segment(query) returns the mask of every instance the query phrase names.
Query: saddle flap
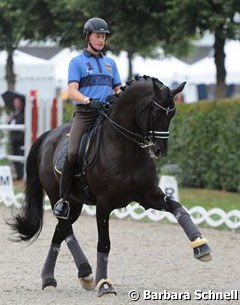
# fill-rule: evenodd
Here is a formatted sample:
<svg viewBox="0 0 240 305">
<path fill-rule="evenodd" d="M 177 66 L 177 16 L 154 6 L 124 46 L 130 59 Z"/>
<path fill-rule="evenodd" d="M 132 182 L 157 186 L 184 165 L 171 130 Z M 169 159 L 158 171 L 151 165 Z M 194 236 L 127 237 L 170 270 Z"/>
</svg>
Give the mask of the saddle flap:
<svg viewBox="0 0 240 305">
<path fill-rule="evenodd" d="M 88 152 L 90 148 L 90 143 L 95 133 L 95 128 L 94 128 L 90 130 L 91 131 L 85 133 L 82 137 L 80 143 L 78 154 L 77 163 L 75 169 L 75 176 L 80 177 L 83 173 L 87 167 L 87 159 L 86 157 Z M 69 139 L 69 134 L 66 134 L 61 145 L 59 151 L 58 149 L 55 166 L 55 171 L 61 174 L 62 172 L 65 159 L 66 158 L 68 153 Z"/>
</svg>

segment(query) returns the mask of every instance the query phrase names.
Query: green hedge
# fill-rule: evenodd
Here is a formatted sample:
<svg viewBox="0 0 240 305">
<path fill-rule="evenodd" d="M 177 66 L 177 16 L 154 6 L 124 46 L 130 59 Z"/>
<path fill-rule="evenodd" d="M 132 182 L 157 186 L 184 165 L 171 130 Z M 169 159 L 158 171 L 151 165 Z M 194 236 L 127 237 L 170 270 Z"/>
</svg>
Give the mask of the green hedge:
<svg viewBox="0 0 240 305">
<path fill-rule="evenodd" d="M 177 164 L 180 168 L 182 186 L 197 187 L 234 191 L 240 191 L 240 100 L 223 100 L 225 101 L 202 102 L 191 104 L 184 104 L 178 105 L 176 114 L 171 123 L 168 156 L 158 163 L 161 167 L 164 164 Z"/>
<path fill-rule="evenodd" d="M 73 113 L 75 109 L 75 106 L 69 103 L 66 103 L 65 101 L 63 108 L 63 123 L 69 123 L 71 121 Z"/>
<path fill-rule="evenodd" d="M 171 123 L 168 156 L 157 162 L 159 167 L 169 164 L 177 164 L 180 170 L 177 170 L 179 180 L 183 186 L 192 187 L 196 187 L 234 191 L 240 191 L 240 100 L 223 100 L 225 101 L 204 102 L 200 102 L 192 104 L 182 104 L 177 106 L 177 112 Z M 70 122 L 72 114 L 74 110 L 74 106 L 69 104 L 64 104 L 64 122 Z"/>
</svg>

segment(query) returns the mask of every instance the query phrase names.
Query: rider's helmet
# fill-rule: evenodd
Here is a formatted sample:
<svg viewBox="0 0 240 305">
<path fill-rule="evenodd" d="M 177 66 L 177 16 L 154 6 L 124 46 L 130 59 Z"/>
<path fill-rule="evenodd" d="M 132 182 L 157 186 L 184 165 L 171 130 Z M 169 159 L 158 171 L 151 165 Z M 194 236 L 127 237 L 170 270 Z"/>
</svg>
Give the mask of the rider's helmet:
<svg viewBox="0 0 240 305">
<path fill-rule="evenodd" d="M 84 26 L 83 34 L 87 39 L 88 35 L 94 32 L 97 33 L 106 33 L 107 35 L 110 34 L 109 28 L 107 22 L 104 20 L 100 18 L 95 17 L 87 20 Z"/>
</svg>

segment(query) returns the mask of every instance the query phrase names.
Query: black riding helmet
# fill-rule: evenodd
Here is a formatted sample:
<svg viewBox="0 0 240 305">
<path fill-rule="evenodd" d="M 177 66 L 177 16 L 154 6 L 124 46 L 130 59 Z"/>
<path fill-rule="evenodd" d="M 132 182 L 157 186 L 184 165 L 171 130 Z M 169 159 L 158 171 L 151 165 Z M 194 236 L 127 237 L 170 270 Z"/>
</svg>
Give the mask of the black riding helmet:
<svg viewBox="0 0 240 305">
<path fill-rule="evenodd" d="M 90 19 L 86 21 L 83 32 L 85 36 L 86 37 L 93 32 L 98 33 L 103 33 L 110 34 L 109 28 L 107 22 L 104 20 L 100 18 L 94 17 L 95 18 L 90 18 Z"/>
</svg>

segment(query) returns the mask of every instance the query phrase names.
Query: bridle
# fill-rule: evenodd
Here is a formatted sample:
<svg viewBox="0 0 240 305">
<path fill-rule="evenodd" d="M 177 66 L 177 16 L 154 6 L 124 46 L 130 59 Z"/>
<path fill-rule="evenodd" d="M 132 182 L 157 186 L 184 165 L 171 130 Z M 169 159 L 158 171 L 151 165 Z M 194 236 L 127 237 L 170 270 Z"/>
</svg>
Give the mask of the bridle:
<svg viewBox="0 0 240 305">
<path fill-rule="evenodd" d="M 156 139 L 168 139 L 170 134 L 169 130 L 165 131 L 158 131 L 152 130 L 150 129 L 152 125 L 153 115 L 153 110 L 154 106 L 155 106 L 161 109 L 166 112 L 166 116 L 167 115 L 171 112 L 172 112 L 176 109 L 175 105 L 171 109 L 168 105 L 168 107 L 164 107 L 153 100 L 152 100 L 136 115 L 139 116 L 143 112 L 147 110 L 148 107 L 150 107 L 150 112 L 148 116 L 148 131 L 146 131 L 144 135 L 143 135 L 133 132 L 117 123 L 110 118 L 105 112 L 101 111 L 100 111 L 103 116 L 109 121 L 111 125 L 114 129 L 125 137 L 139 145 L 141 148 L 145 148 L 150 147 L 155 145 L 155 143 L 154 143 Z"/>
<path fill-rule="evenodd" d="M 171 108 L 168 106 L 169 107 L 164 107 L 158 104 L 157 102 L 153 101 L 153 104 L 165 111 L 166 111 L 166 115 L 168 115 L 168 113 L 174 111 L 176 108 L 175 104 L 173 108 Z"/>
<path fill-rule="evenodd" d="M 153 143 L 155 139 L 168 139 L 170 135 L 170 132 L 168 131 L 161 131 L 149 130 L 148 132 L 150 137 L 153 139 Z M 165 111 L 166 112 L 166 116 L 171 112 L 175 111 L 176 107 L 175 106 L 171 108 L 168 106 L 169 107 L 164 107 L 153 100 L 152 102 L 153 106 L 156 106 L 161 109 Z M 152 119 L 152 115 L 148 117 Z M 150 126 L 153 124 L 149 123 Z"/>
</svg>

